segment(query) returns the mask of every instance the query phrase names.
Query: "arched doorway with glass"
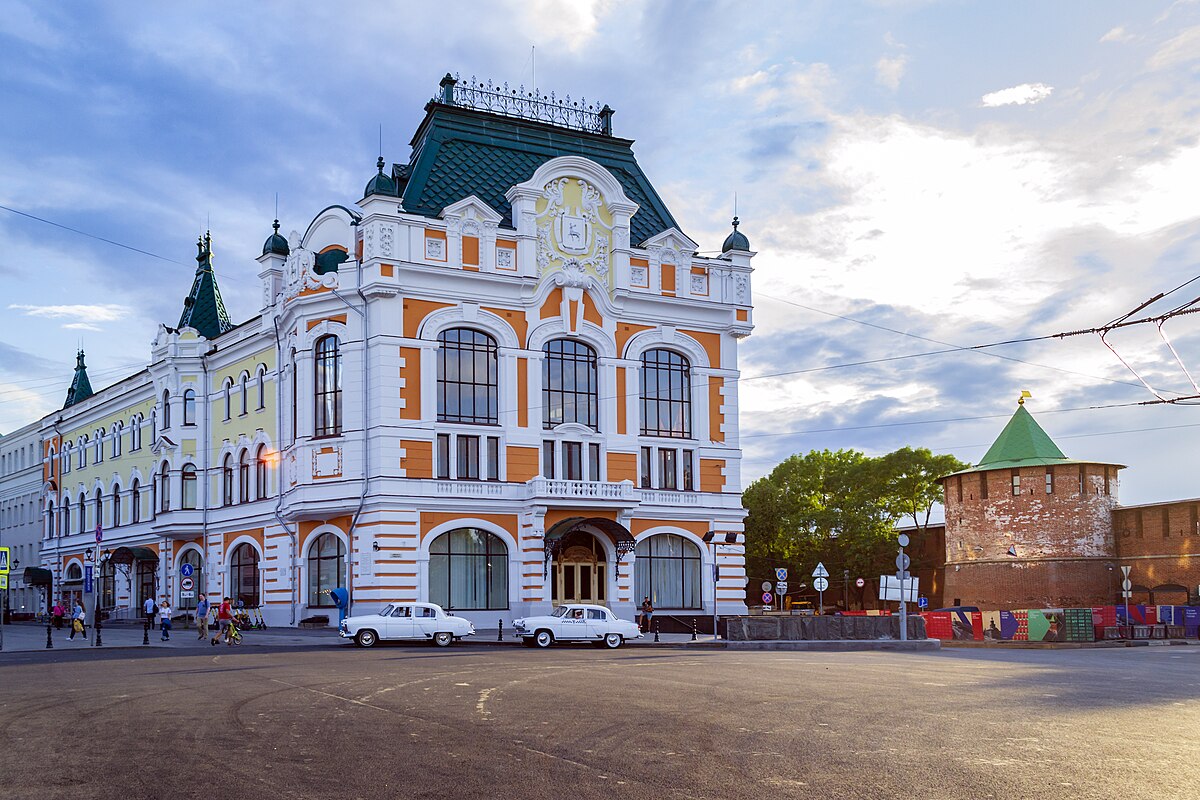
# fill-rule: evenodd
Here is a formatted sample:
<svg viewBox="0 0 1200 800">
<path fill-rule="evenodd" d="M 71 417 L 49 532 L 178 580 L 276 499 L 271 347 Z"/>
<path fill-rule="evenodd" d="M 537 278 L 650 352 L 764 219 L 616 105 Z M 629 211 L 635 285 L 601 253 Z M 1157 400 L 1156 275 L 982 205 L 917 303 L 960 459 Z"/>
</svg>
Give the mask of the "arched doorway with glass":
<svg viewBox="0 0 1200 800">
<path fill-rule="evenodd" d="M 544 537 L 544 553 L 550 586 L 550 600 L 555 606 L 567 603 L 592 603 L 611 606 L 615 600 L 616 578 L 620 571 L 621 563 L 634 546 L 634 540 L 627 528 L 613 520 L 602 518 L 568 517 L 549 527 Z"/>
<path fill-rule="evenodd" d="M 190 548 L 182 553 L 179 559 L 177 583 L 179 595 L 176 607 L 181 610 L 194 610 L 197 606 L 199 594 L 204 592 L 203 556 L 198 549 Z"/>
<path fill-rule="evenodd" d="M 331 591 L 339 587 L 346 588 L 346 546 L 339 536 L 331 532 L 325 532 L 316 536 L 309 544 L 307 560 L 307 605 L 311 608 L 332 608 L 336 606 Z"/>
<path fill-rule="evenodd" d="M 664 533 L 645 537 L 637 543 L 635 557 L 635 598 L 649 597 L 655 609 L 700 610 L 703 606 L 702 584 L 702 555 L 700 549 L 694 542 L 675 534 Z"/>
<path fill-rule="evenodd" d="M 240 605 L 246 608 L 257 608 L 261 603 L 261 589 L 259 569 L 260 558 L 257 549 L 247 541 L 235 546 L 230 559 L 230 596 L 235 606 Z"/>
<path fill-rule="evenodd" d="M 478 611 L 507 610 L 509 606 L 508 548 L 503 539 L 488 531 L 468 526 L 448 531 L 436 537 L 430 544 L 428 601 L 437 604 L 449 611 Z"/>
</svg>

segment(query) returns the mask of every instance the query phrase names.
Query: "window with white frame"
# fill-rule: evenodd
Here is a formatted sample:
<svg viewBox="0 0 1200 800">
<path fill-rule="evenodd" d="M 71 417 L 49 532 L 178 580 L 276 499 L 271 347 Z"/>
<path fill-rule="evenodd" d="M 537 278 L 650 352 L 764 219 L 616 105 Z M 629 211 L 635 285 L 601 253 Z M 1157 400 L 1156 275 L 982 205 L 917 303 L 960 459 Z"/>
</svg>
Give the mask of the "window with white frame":
<svg viewBox="0 0 1200 800">
<path fill-rule="evenodd" d="M 500 437 L 461 433 L 439 433 L 436 439 L 436 477 L 445 480 L 480 480 L 497 481 L 501 479 L 501 444 Z"/>
<path fill-rule="evenodd" d="M 598 363 L 595 350 L 583 342 L 569 339 L 556 339 L 546 343 L 544 347 L 542 404 L 544 428 L 549 429 L 565 423 L 577 423 L 598 431 Z"/>
<path fill-rule="evenodd" d="M 498 349 L 495 339 L 485 333 L 465 328 L 455 328 L 441 332 L 438 336 L 439 345 L 437 368 L 437 417 L 439 421 L 473 424 L 487 424 L 494 425 L 498 423 Z"/>
<path fill-rule="evenodd" d="M 195 466 L 189 463 L 184 465 L 181 471 L 181 508 L 190 510 L 197 508 L 197 475 Z"/>
<path fill-rule="evenodd" d="M 694 491 L 696 487 L 695 468 L 695 451 L 691 449 L 648 446 L 642 446 L 639 451 L 639 487 L 646 489 L 652 488 L 681 491 Z"/>
<path fill-rule="evenodd" d="M 314 347 L 314 390 L 315 412 L 314 437 L 339 436 L 342 431 L 342 408 L 341 363 L 339 341 L 336 336 L 328 335 L 319 338 Z"/>
<path fill-rule="evenodd" d="M 240 416 L 245 416 L 248 411 L 248 377 L 247 373 L 243 373 L 239 379 L 240 403 Z"/>
<path fill-rule="evenodd" d="M 196 398 L 194 390 L 189 388 L 183 392 L 183 426 L 195 426 L 196 422 Z"/>
<path fill-rule="evenodd" d="M 263 410 L 265 407 L 265 381 L 266 367 L 260 365 L 256 375 L 257 403 L 256 410 Z"/>
<path fill-rule="evenodd" d="M 164 390 L 162 397 L 162 427 L 164 431 L 170 429 L 171 425 L 171 417 L 170 394 L 169 390 Z"/>
<path fill-rule="evenodd" d="M 673 351 L 664 349 L 651 349 L 642 354 L 640 375 L 641 387 L 641 434 L 648 436 L 680 438 L 691 438 L 691 365 L 687 358 Z"/>
<path fill-rule="evenodd" d="M 565 439 L 544 439 L 542 449 L 542 475 L 547 478 L 577 481 L 589 481 L 596 482 L 604 480 L 604 468 L 603 447 L 599 441 L 583 441 L 563 438 Z"/>
<path fill-rule="evenodd" d="M 223 386 L 223 401 L 224 413 L 223 418 L 227 421 L 231 419 L 231 405 L 232 379 L 227 378 Z"/>
</svg>

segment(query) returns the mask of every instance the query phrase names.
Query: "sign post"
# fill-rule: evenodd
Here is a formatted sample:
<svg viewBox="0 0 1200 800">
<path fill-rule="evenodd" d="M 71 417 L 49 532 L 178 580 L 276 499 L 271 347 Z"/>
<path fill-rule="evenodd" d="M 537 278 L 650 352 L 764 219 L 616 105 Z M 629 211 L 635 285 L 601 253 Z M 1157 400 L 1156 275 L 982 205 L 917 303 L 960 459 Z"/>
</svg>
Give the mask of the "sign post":
<svg viewBox="0 0 1200 800">
<path fill-rule="evenodd" d="M 813 580 L 813 588 L 817 590 L 819 594 L 819 614 L 823 616 L 823 593 L 828 587 L 828 580 L 829 574 L 823 563 L 819 562 L 812 574 Z"/>
<path fill-rule="evenodd" d="M 1132 638 L 1132 625 L 1129 613 L 1129 602 L 1131 595 L 1132 584 L 1129 578 L 1131 567 L 1130 565 L 1124 565 L 1120 567 L 1123 575 L 1122 591 L 1124 602 L 1126 626 L 1129 626 L 1129 638 Z"/>
<path fill-rule="evenodd" d="M 8 579 L 10 568 L 10 549 L 7 547 L 0 547 L 0 581 L 3 585 L 0 588 L 0 651 L 3 651 L 3 635 L 5 616 L 5 601 L 7 597 L 7 591 Z"/>
<path fill-rule="evenodd" d="M 899 552 L 896 561 L 898 569 L 897 576 L 900 582 L 901 593 L 900 604 L 900 641 L 907 641 L 907 602 L 905 592 L 908 574 L 907 569 L 910 563 L 910 559 L 904 552 L 904 547 L 908 545 L 910 540 L 907 534 L 901 533 L 898 538 Z"/>
</svg>

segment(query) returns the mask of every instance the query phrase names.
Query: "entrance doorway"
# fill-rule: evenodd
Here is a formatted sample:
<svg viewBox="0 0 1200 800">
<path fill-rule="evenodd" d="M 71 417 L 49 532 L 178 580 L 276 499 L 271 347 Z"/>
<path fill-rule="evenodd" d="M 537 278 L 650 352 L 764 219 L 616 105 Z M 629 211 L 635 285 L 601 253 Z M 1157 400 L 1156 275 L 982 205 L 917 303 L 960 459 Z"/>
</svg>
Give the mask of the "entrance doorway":
<svg viewBox="0 0 1200 800">
<path fill-rule="evenodd" d="M 564 536 L 553 564 L 552 591 L 552 601 L 555 606 L 567 603 L 586 603 L 605 604 L 607 597 L 607 567 L 605 551 L 595 537 L 586 532 L 576 530 Z"/>
</svg>

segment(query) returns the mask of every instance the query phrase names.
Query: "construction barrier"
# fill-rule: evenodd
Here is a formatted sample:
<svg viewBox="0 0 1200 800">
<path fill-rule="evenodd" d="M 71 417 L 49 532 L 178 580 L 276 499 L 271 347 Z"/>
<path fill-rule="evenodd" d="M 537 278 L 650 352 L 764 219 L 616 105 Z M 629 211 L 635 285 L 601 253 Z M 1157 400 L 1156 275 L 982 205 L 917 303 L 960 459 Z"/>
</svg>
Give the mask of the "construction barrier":
<svg viewBox="0 0 1200 800">
<path fill-rule="evenodd" d="M 1008 641 L 1052 642 L 1072 642 L 1081 643 L 1118 639 L 1165 639 L 1200 638 L 1200 607 L 1130 605 L 1127 612 L 1123 605 L 1061 609 L 1025 609 L 976 612 L 959 609 L 921 613 L 929 637 L 944 640 L 977 640 L 990 639 Z"/>
</svg>

